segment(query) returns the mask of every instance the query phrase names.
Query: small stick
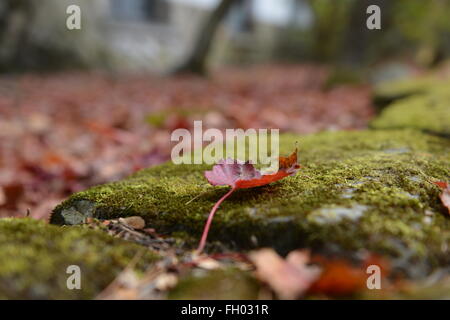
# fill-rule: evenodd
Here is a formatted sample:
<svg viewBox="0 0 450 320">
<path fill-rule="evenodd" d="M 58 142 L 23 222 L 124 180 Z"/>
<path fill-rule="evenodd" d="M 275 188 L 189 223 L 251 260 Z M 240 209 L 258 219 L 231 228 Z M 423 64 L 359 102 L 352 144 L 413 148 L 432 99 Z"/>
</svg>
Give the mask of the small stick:
<svg viewBox="0 0 450 320">
<path fill-rule="evenodd" d="M 189 201 L 184 204 L 187 205 L 201 196 L 207 193 L 209 190 L 206 190 L 202 192 L 193 198 L 189 200 Z"/>
</svg>

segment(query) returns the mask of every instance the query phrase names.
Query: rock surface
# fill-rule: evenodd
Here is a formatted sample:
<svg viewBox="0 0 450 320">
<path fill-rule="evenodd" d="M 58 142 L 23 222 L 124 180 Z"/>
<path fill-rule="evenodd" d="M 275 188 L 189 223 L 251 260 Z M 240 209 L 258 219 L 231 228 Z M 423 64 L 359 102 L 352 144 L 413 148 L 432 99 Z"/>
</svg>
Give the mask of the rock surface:
<svg viewBox="0 0 450 320">
<path fill-rule="evenodd" d="M 227 248 L 240 250 L 265 246 L 272 247 L 283 253 L 293 249 L 306 246 L 322 252 L 356 255 L 364 249 L 391 256 L 394 265 L 413 277 L 421 277 L 435 269 L 449 264 L 450 221 L 438 197 L 439 189 L 429 181 L 447 180 L 450 175 L 450 140 L 412 130 L 369 130 L 357 132 L 334 132 L 305 136 L 286 135 L 281 138 L 281 154 L 288 154 L 298 139 L 301 147 L 300 162 L 303 167 L 297 175 L 267 186 L 246 190 L 239 190 L 222 204 L 214 219 L 209 237 L 210 250 Z M 142 216 L 149 227 L 186 241 L 188 247 L 197 243 L 209 210 L 228 188 L 209 186 L 202 173 L 211 166 L 201 165 L 175 165 L 168 163 L 154 168 L 143 170 L 125 180 L 100 186 L 75 194 L 55 209 L 51 221 L 55 224 L 77 224 L 89 217 L 105 219 L 137 215 Z"/>
</svg>

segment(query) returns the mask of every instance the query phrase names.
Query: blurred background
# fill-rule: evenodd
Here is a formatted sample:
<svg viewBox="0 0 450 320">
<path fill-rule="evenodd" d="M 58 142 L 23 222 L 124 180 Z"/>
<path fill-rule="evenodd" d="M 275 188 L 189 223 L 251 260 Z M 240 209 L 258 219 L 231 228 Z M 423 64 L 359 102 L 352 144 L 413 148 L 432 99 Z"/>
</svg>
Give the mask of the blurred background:
<svg viewBox="0 0 450 320">
<path fill-rule="evenodd" d="M 196 50 L 198 59 L 196 68 L 200 70 L 203 63 L 213 67 L 229 64 L 253 64 L 277 61 L 290 62 L 314 61 L 357 66 L 366 66 L 388 59 L 401 57 L 410 59 L 422 66 L 429 66 L 437 63 L 446 57 L 450 50 L 450 20 L 448 16 L 450 5 L 449 0 L 338 0 L 94 0 L 3 0 L 0 6 L 0 66 L 3 71 L 46 70 L 65 68 L 103 68 L 111 70 L 140 71 L 146 70 L 164 72 L 177 68 Z M 82 29 L 74 31 L 66 29 L 66 8 L 73 4 L 79 5 L 82 13 Z M 369 30 L 366 26 L 368 5 L 378 5 L 382 13 L 382 30 Z"/>
<path fill-rule="evenodd" d="M 192 128 L 193 120 L 203 120 L 205 128 L 279 128 L 282 132 L 311 133 L 322 131 L 364 129 L 378 112 L 373 100 L 374 86 L 391 80 L 425 76 L 431 73 L 449 75 L 450 35 L 450 0 L 110 0 L 1 0 L 0 5 L 0 216 L 29 216 L 45 219 L 53 207 L 71 193 L 93 185 L 119 179 L 137 170 L 169 160 L 171 147 L 170 133 L 177 128 Z M 381 8 L 381 30 L 369 30 L 366 26 L 368 6 L 376 4 Z M 68 5 L 81 7 L 81 30 L 68 30 L 66 25 Z"/>
</svg>

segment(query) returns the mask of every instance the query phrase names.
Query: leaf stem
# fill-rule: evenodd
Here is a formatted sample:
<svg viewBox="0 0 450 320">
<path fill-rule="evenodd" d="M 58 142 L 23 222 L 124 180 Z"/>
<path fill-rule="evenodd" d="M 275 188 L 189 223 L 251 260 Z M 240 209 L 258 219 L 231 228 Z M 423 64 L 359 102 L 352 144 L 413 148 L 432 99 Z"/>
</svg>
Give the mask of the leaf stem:
<svg viewBox="0 0 450 320">
<path fill-rule="evenodd" d="M 232 192 L 236 190 L 236 188 L 232 188 L 221 198 L 216 202 L 211 211 L 209 214 L 207 221 L 205 225 L 201 239 L 198 247 L 196 251 L 197 254 L 200 254 L 203 250 L 206 243 L 206 241 L 211 223 L 213 219 L 215 213 L 222 202 L 228 197 L 232 194 Z"/>
</svg>

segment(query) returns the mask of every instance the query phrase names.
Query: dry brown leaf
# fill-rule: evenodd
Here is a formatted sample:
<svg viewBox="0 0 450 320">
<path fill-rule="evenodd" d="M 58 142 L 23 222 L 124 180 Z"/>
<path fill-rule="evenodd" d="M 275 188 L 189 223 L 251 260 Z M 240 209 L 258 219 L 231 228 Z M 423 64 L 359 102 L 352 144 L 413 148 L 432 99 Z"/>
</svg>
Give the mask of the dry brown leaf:
<svg viewBox="0 0 450 320">
<path fill-rule="evenodd" d="M 160 275 L 154 280 L 155 286 L 155 288 L 161 291 L 166 291 L 175 287 L 178 282 L 178 278 L 176 274 L 172 273 L 164 273 Z"/>
<path fill-rule="evenodd" d="M 127 226 L 137 230 L 143 229 L 145 226 L 145 222 L 143 218 L 138 216 L 130 216 L 132 217 L 120 218 L 119 217 L 119 222 Z"/>
<path fill-rule="evenodd" d="M 309 253 L 306 251 L 292 251 L 285 260 L 276 253 L 273 249 L 266 248 L 257 251 L 251 252 L 249 256 L 250 260 L 255 264 L 257 277 L 262 281 L 266 282 L 275 292 L 281 299 L 294 299 L 298 298 L 306 292 L 314 281 L 319 277 L 320 271 L 318 267 L 306 265 L 309 261 Z"/>
</svg>

